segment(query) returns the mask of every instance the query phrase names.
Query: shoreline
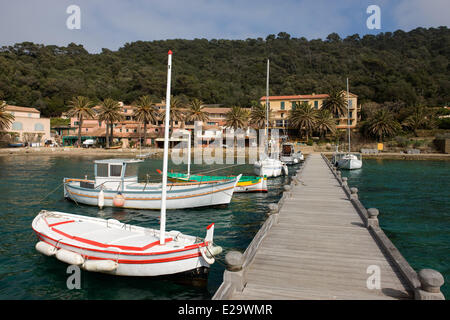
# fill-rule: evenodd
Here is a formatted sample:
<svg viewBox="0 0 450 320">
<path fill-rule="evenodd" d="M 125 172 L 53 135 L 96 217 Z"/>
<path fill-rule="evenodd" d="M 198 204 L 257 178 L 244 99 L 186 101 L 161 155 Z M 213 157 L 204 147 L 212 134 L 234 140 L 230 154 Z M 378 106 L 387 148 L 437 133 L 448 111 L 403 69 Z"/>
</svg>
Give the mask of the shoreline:
<svg viewBox="0 0 450 320">
<path fill-rule="evenodd" d="M 31 155 L 42 156 L 40 155 L 51 156 L 118 156 L 116 155 L 130 156 L 134 157 L 142 153 L 142 154 L 151 153 L 150 158 L 162 156 L 163 152 L 163 149 L 154 148 L 142 149 L 141 151 L 138 149 L 97 149 L 75 148 L 68 148 L 64 147 L 60 148 L 42 147 L 38 147 L 36 148 L 4 148 L 0 149 L 0 157 L 15 156 L 27 156 Z M 435 153 L 421 154 L 404 154 L 383 152 L 385 153 L 371 154 L 362 154 L 363 159 L 375 159 L 398 160 L 429 160 L 450 161 L 450 154 Z M 235 158 L 248 157 L 248 149 L 246 149 L 246 153 L 244 156 L 240 155 L 235 151 Z M 313 153 L 322 153 L 327 156 L 331 156 L 334 152 L 312 152 Z M 304 152 L 304 156 L 310 154 L 310 152 Z M 195 153 L 194 149 L 190 152 Z M 224 149 L 224 157 L 226 151 Z"/>
</svg>

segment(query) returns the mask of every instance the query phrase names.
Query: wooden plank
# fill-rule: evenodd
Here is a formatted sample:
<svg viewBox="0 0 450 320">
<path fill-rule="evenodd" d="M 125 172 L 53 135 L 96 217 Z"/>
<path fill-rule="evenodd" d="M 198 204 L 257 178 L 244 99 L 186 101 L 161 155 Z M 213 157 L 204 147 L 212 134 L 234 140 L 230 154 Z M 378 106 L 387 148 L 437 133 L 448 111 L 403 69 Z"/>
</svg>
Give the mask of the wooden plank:
<svg viewBox="0 0 450 320">
<path fill-rule="evenodd" d="M 278 222 L 274 224 L 268 229 L 251 261 L 247 263 L 244 273 L 247 283 L 242 292 L 233 292 L 231 299 L 404 299 L 411 298 L 407 283 L 368 230 L 338 181 L 320 155 L 312 154 L 302 170 L 299 184 L 291 188 L 290 192 L 285 193 L 283 204 L 280 210 Z M 367 279 L 372 275 L 367 273 L 367 268 L 374 265 L 380 268 L 381 288 L 373 290 L 367 289 Z"/>
</svg>

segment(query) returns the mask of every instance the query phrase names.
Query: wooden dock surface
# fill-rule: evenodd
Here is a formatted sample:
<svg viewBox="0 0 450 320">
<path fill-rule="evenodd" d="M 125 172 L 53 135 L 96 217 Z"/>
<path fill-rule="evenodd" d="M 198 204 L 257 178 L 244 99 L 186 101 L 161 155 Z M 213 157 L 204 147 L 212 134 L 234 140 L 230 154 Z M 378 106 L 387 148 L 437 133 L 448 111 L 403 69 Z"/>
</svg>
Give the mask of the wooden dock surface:
<svg viewBox="0 0 450 320">
<path fill-rule="evenodd" d="M 407 284 L 393 264 L 374 239 L 328 166 L 319 154 L 312 154 L 306 162 L 301 177 L 301 182 L 290 190 L 291 196 L 285 200 L 280 210 L 278 223 L 272 225 L 259 246 L 252 262 L 246 269 L 246 284 L 242 292 L 235 291 L 232 295 L 231 299 L 368 299 L 413 299 L 413 294 L 408 288 Z M 372 273 L 370 268 L 380 268 L 380 289 L 368 289 L 367 282 Z"/>
</svg>

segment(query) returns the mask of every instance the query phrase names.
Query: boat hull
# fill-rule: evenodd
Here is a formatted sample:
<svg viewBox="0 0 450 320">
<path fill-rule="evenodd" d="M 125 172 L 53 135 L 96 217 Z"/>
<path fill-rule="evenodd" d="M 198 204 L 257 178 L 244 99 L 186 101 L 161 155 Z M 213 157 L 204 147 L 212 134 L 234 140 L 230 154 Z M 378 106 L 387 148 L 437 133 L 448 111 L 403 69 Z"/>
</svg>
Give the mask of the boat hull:
<svg viewBox="0 0 450 320">
<path fill-rule="evenodd" d="M 63 250 L 67 253 L 81 258 L 80 267 L 84 269 L 87 261 L 108 261 L 115 265 L 114 270 L 96 270 L 96 272 L 111 274 L 119 276 L 159 276 L 177 274 L 197 270 L 201 268 L 209 268 L 209 264 L 204 259 L 200 250 L 206 246 L 205 242 L 195 243 L 194 239 L 187 245 L 178 247 L 166 247 L 158 242 L 149 244 L 150 249 L 142 250 L 132 249 L 128 247 L 116 245 L 110 245 L 89 239 L 83 238 L 83 230 L 74 233 L 66 234 L 67 230 L 63 229 L 64 224 L 75 223 L 85 223 L 85 218 L 93 220 L 103 220 L 103 223 L 108 223 L 108 220 L 61 213 L 57 213 L 65 218 L 67 222 L 45 223 L 42 219 L 41 213 L 33 220 L 32 227 L 41 242 L 45 243 L 54 248 L 56 252 Z M 145 229 L 140 227 L 125 225 L 116 220 L 110 223 L 110 232 L 121 232 L 126 239 L 126 229 L 130 227 L 130 234 L 139 236 L 139 232 L 156 233 L 153 229 L 135 232 L 135 228 Z M 166 242 L 170 240 L 173 232 L 166 232 Z M 64 262 L 69 263 L 60 259 L 57 252 L 55 257 Z M 107 228 L 103 227 L 99 232 L 103 232 Z"/>
<path fill-rule="evenodd" d="M 255 174 L 259 176 L 276 177 L 283 175 L 287 175 L 287 167 L 285 167 L 281 161 L 272 159 L 266 159 L 268 160 L 258 161 L 254 163 L 254 170 Z"/>
<path fill-rule="evenodd" d="M 267 177 L 262 177 L 242 176 L 236 185 L 234 192 L 236 193 L 259 192 L 267 192 Z M 205 181 L 217 181 L 230 180 L 236 177 L 222 176 L 211 176 L 193 175 L 187 176 L 187 174 L 177 173 L 168 173 L 168 180 L 172 182 L 185 182 L 187 181 L 191 182 L 198 181 L 196 182 Z"/>
<path fill-rule="evenodd" d="M 166 209 L 179 209 L 220 205 L 229 204 L 231 200 L 237 180 L 233 180 L 219 183 L 210 183 L 201 185 L 197 184 L 192 184 L 185 186 L 180 186 L 168 187 Z M 126 208 L 159 210 L 161 207 L 161 188 L 149 188 L 150 190 L 143 191 L 135 190 L 137 191 L 128 190 L 120 191 L 124 198 L 124 202 L 120 207 Z M 85 188 L 80 186 L 75 180 L 64 184 L 65 186 L 64 196 L 78 203 L 94 206 L 99 206 L 100 194 L 100 189 Z M 110 207 L 117 207 L 114 203 L 114 197 L 119 193 L 115 190 L 103 190 L 104 196 L 103 206 Z"/>
<path fill-rule="evenodd" d="M 360 169 L 362 166 L 362 161 L 357 159 L 342 159 L 337 162 L 337 164 L 338 168 L 348 170 Z"/>
</svg>

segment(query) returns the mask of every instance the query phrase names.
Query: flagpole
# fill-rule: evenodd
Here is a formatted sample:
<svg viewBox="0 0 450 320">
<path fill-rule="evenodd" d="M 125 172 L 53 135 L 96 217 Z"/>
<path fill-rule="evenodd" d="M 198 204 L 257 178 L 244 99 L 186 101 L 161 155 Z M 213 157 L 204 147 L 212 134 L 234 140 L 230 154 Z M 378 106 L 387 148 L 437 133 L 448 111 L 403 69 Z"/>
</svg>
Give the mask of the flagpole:
<svg viewBox="0 0 450 320">
<path fill-rule="evenodd" d="M 162 187 L 161 206 L 160 229 L 160 244 L 163 245 L 165 244 L 165 238 L 166 216 L 166 206 L 167 184 L 168 160 L 169 139 L 170 117 L 170 102 L 171 76 L 172 56 L 172 52 L 170 49 L 168 52 L 168 68 L 166 98 L 165 126 L 164 135 L 164 143 L 163 164 Z"/>
</svg>

